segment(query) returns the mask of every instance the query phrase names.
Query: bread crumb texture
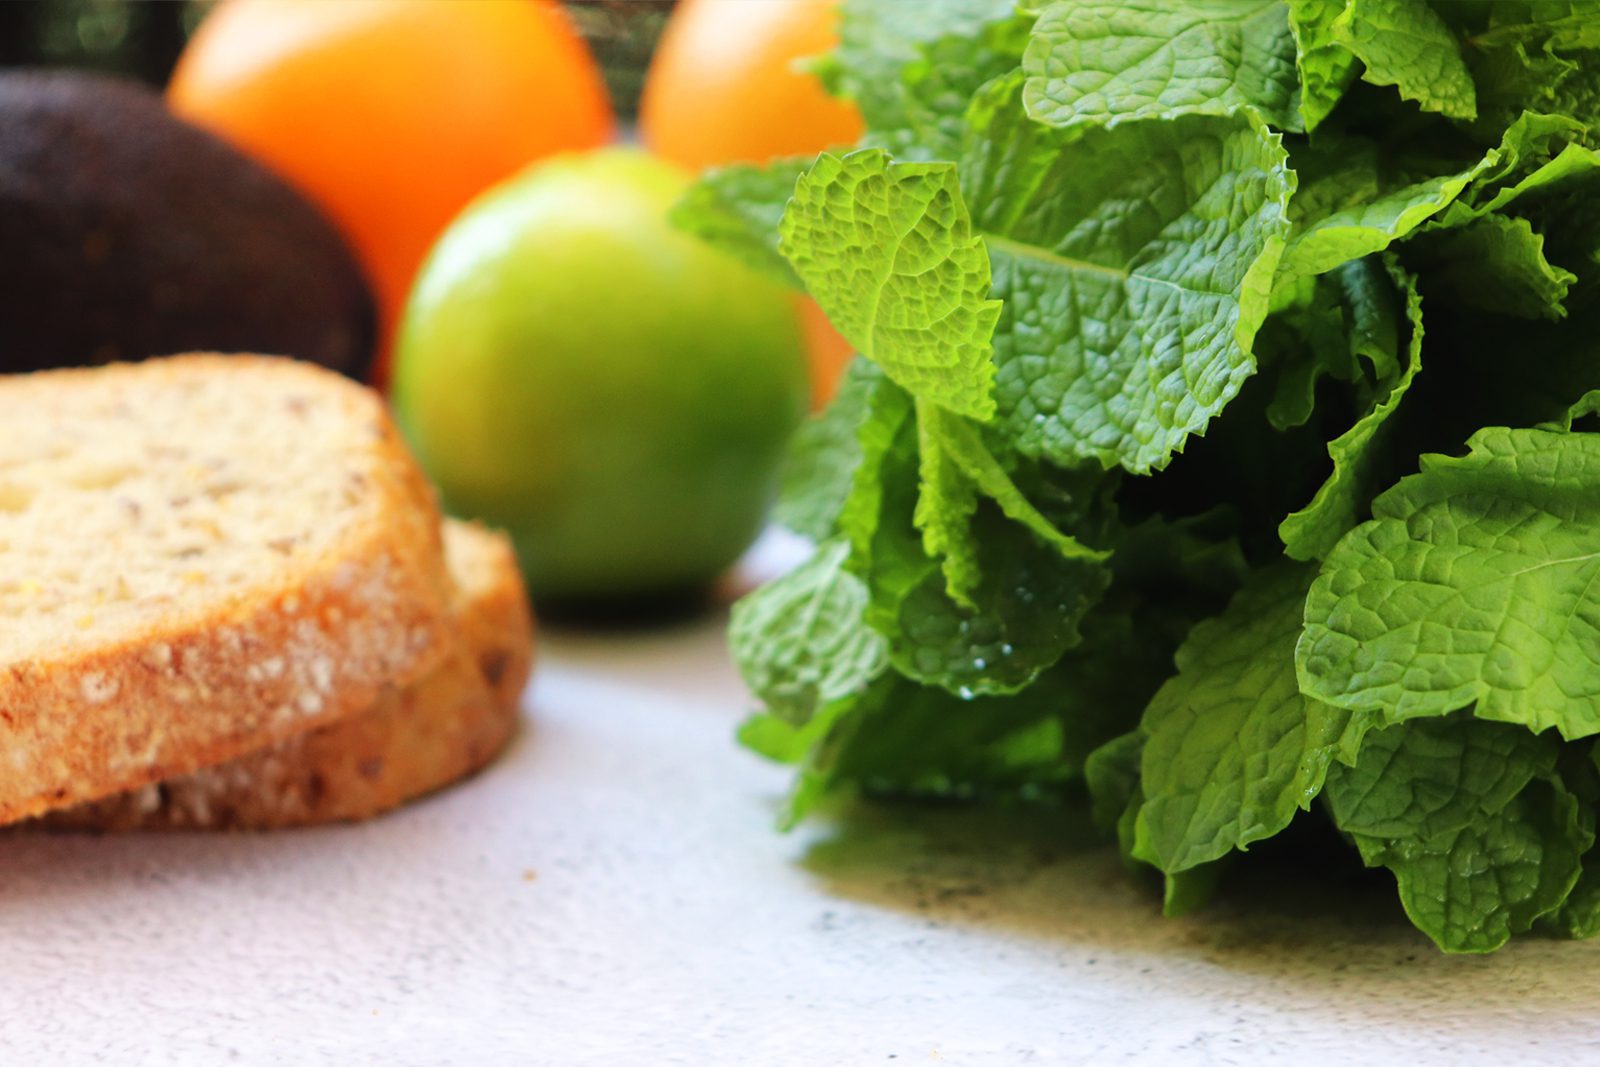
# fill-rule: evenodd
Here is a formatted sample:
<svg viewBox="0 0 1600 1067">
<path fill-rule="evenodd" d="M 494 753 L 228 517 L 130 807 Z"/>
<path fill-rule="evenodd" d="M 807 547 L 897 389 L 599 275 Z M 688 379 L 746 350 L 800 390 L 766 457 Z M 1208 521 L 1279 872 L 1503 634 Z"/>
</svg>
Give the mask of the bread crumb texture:
<svg viewBox="0 0 1600 1067">
<path fill-rule="evenodd" d="M 452 613 L 457 643 L 445 661 L 417 683 L 386 692 L 371 710 L 292 737 L 232 761 L 41 817 L 37 824 L 44 829 L 105 832 L 136 830 L 262 830 L 368 818 L 461 779 L 488 764 L 514 736 L 520 717 L 520 698 L 532 665 L 532 619 L 513 552 L 504 536 L 453 520 L 445 525 L 445 542 L 452 581 Z"/>
<path fill-rule="evenodd" d="M 446 654 L 447 590 L 434 497 L 373 392 L 312 366 L 268 357 L 189 355 L 138 364 L 0 378 L 0 767 L 0 821 L 190 772 L 369 706 L 383 688 L 415 680 Z"/>
</svg>

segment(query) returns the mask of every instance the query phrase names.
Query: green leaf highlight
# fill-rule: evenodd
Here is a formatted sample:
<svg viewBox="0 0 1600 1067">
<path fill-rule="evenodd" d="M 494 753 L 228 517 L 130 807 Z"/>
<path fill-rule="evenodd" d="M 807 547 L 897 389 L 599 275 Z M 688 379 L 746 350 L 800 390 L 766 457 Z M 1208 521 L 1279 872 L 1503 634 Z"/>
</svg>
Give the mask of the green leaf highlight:
<svg viewBox="0 0 1600 1067">
<path fill-rule="evenodd" d="M 1137 0 L 1129 2 L 1077 1 L 1050 5 L 1041 14 L 1022 62 L 1028 78 L 1023 98 L 1029 117 L 1052 126 L 1105 125 L 1144 119 L 1171 119 L 1186 115 L 1230 115 L 1247 108 L 1259 112 L 1266 121 L 1282 129 L 1300 129 L 1296 48 L 1282 0 Z"/>
<path fill-rule="evenodd" d="M 1088 460 L 1137 472 L 1160 469 L 1226 405 L 1255 367 L 1251 344 L 1267 309 L 1270 287 L 1288 227 L 1286 207 L 1294 182 L 1279 140 L 1253 118 L 1192 116 L 1171 122 L 1132 123 L 1113 129 L 1053 130 L 1028 120 L 1018 104 L 1019 77 L 992 84 L 974 103 L 962 183 L 981 207 L 973 221 L 986 238 L 994 266 L 994 293 L 1006 302 L 995 340 L 1000 420 L 1019 451 L 1067 466 Z"/>
<path fill-rule="evenodd" d="M 1140 777 L 1145 797 L 1138 814 L 1134 855 L 1171 874 L 1193 868 L 1280 832 L 1316 796 L 1335 756 L 1353 753 L 1371 719 L 1303 697 L 1295 680 L 1294 653 L 1311 569 L 1302 566 L 1284 565 L 1258 573 L 1221 615 L 1198 625 L 1177 653 L 1178 673 L 1163 686 L 1144 713 L 1141 729 L 1145 736 Z"/>
<path fill-rule="evenodd" d="M 1373 502 L 1374 519 L 1351 531 L 1332 551 L 1307 599 L 1305 631 L 1297 651 L 1303 690 L 1310 696 L 1353 710 L 1381 710 L 1390 721 L 1443 714 L 1471 704 L 1482 718 L 1518 723 L 1538 732 L 1553 727 L 1570 739 L 1600 732 L 1600 674 L 1594 670 L 1592 650 L 1600 638 L 1600 435 L 1491 427 L 1473 436 L 1466 457 L 1426 456 L 1420 473 L 1406 478 Z"/>
<path fill-rule="evenodd" d="M 836 327 L 864 355 L 912 394 L 966 416 L 986 421 L 994 412 L 991 338 L 1001 303 L 988 299 L 991 266 L 982 239 L 973 233 L 952 163 L 895 163 L 882 150 L 865 150 L 840 157 L 825 153 L 799 181 L 782 221 L 780 248 Z"/>
</svg>

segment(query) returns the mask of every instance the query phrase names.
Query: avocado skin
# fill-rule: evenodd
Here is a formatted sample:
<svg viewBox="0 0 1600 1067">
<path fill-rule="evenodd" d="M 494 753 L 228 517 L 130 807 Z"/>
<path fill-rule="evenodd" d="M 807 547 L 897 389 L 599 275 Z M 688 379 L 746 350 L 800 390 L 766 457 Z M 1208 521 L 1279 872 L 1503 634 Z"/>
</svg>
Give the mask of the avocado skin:
<svg viewBox="0 0 1600 1067">
<path fill-rule="evenodd" d="M 0 73 L 0 374 L 106 363 L 197 350 L 288 355 L 316 363 L 364 380 L 372 365 L 375 333 L 372 296 L 354 258 L 332 226 L 286 182 L 213 135 L 170 115 L 159 94 L 135 82 L 76 71 L 16 70 Z"/>
</svg>

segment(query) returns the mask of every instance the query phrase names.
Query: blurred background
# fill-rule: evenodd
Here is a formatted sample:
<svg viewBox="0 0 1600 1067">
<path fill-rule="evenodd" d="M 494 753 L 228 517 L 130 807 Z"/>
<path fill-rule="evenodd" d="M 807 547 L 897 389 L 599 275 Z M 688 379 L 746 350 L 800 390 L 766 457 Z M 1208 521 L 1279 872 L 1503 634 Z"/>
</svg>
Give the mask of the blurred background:
<svg viewBox="0 0 1600 1067">
<path fill-rule="evenodd" d="M 5 0 L 0 3 L 0 65 L 70 66 L 126 74 L 158 87 L 165 85 L 190 34 L 217 0 Z M 599 63 L 618 116 L 627 122 L 635 118 L 646 66 L 675 0 L 565 0 L 563 5 Z"/>
<path fill-rule="evenodd" d="M 696 179 L 790 183 L 818 151 L 856 144 L 863 126 L 853 101 L 833 97 L 811 64 L 836 45 L 839 0 L 0 0 L 0 275 L 0 374 L 144 358 L 186 351 L 265 352 L 311 360 L 380 388 L 447 509 L 509 530 L 536 598 L 546 605 L 698 600 L 763 530 L 789 433 L 832 396 L 853 353 L 816 304 L 792 288 L 792 276 L 712 247 L 676 214 Z M 723 226 L 722 192 L 700 196 L 701 226 Z"/>
</svg>

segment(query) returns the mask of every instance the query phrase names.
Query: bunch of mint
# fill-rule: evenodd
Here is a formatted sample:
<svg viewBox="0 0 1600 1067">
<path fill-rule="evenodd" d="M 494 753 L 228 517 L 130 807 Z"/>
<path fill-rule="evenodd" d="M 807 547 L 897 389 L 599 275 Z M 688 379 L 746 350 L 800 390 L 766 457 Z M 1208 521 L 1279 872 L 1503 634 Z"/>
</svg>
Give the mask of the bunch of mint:
<svg viewBox="0 0 1600 1067">
<path fill-rule="evenodd" d="M 809 292 L 860 354 L 834 403 L 795 443 L 779 519 L 817 542 L 811 561 L 741 602 L 731 623 L 734 656 L 765 709 L 742 728 L 751 749 L 800 766 L 790 820 L 833 790 L 1047 803 L 1082 794 L 1132 862 L 1161 871 L 1171 913 L 1204 901 L 1222 863 L 1300 819 L 1329 819 L 1364 864 L 1389 868 L 1410 919 L 1447 951 L 1487 951 L 1532 928 L 1581 937 L 1600 930 L 1600 767 L 1600 431 L 1600 194 L 1600 3 L 1533 0 L 1066 0 L 1022 10 L 995 0 L 844 0 L 839 48 L 816 65 L 831 90 L 857 102 L 870 132 L 854 151 L 711 173 L 678 208 L 681 224 Z"/>
</svg>

